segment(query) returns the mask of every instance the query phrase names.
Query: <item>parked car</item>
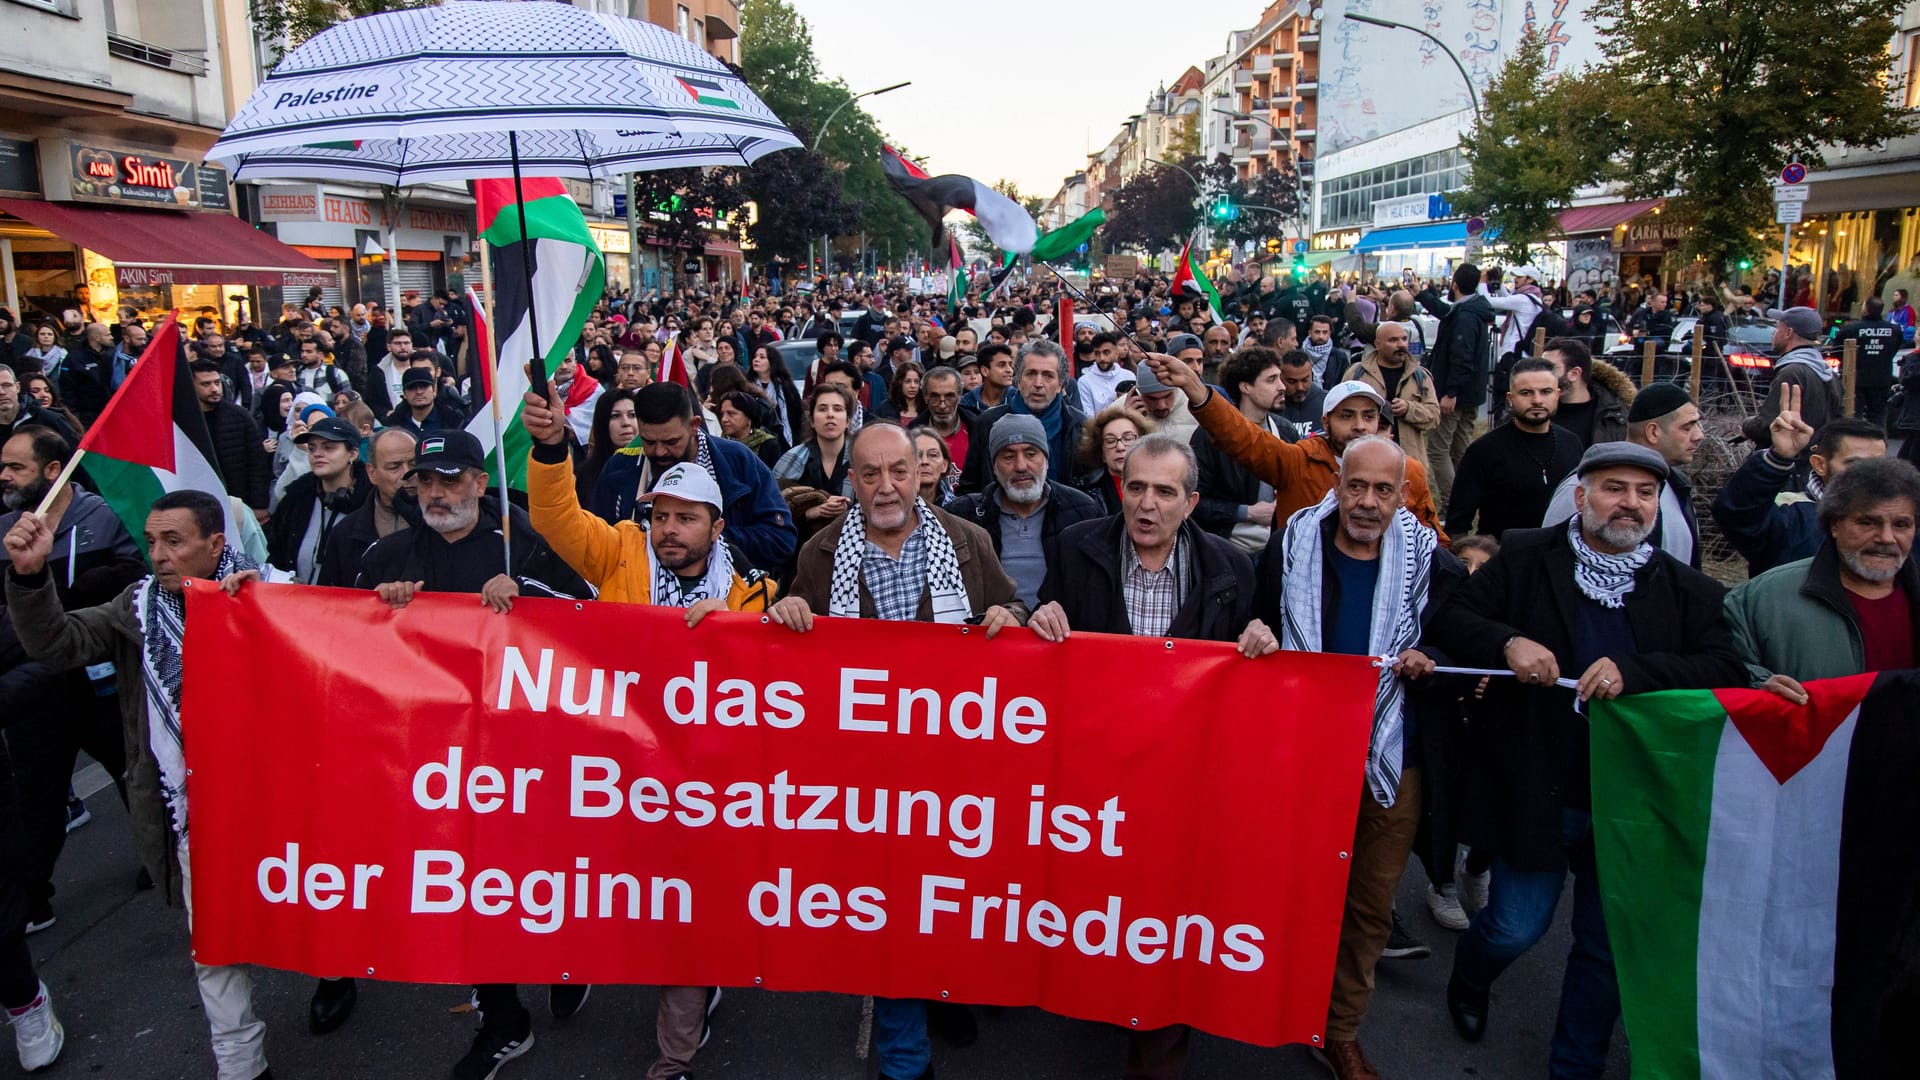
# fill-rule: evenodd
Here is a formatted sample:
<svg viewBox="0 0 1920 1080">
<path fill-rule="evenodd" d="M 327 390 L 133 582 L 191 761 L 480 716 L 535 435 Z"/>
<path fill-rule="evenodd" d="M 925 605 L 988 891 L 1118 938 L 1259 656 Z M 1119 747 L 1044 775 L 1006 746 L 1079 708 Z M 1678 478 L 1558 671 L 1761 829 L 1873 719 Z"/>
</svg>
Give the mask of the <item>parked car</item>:
<svg viewBox="0 0 1920 1080">
<path fill-rule="evenodd" d="M 780 362 L 784 363 L 795 388 L 803 392 L 808 369 L 819 354 L 818 344 L 812 339 L 775 341 L 769 347 Z"/>
</svg>

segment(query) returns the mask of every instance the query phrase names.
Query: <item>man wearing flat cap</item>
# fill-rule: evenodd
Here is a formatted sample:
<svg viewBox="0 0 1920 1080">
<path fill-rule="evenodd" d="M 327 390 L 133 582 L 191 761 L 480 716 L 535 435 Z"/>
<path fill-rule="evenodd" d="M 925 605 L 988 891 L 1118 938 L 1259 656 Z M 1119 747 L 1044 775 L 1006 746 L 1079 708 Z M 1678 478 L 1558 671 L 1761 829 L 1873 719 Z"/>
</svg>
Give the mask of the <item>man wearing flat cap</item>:
<svg viewBox="0 0 1920 1080">
<path fill-rule="evenodd" d="M 1491 679 L 1469 749 L 1482 779 L 1485 810 L 1483 844 L 1493 857 L 1491 899 L 1459 942 L 1445 1000 L 1456 1031 L 1469 1042 L 1482 1039 L 1489 1022 L 1489 993 L 1494 979 L 1545 935 L 1570 871 L 1575 875 L 1571 948 L 1551 1050 L 1550 1073 L 1555 1076 L 1601 1075 L 1619 1012 L 1619 996 L 1600 898 L 1589 801 L 1587 701 L 1660 690 L 1740 685 L 1745 675 L 1721 607 L 1723 587 L 1650 543 L 1671 468 L 1660 452 L 1628 442 L 1609 442 L 1588 448 L 1576 469 L 1574 517 L 1543 529 L 1509 529 L 1498 552 L 1434 618 L 1424 639 L 1464 666 L 1508 669 L 1516 677 Z"/>
<path fill-rule="evenodd" d="M 1671 471 L 1661 492 L 1655 528 L 1648 540 L 1661 550 L 1698 570 L 1701 558 L 1697 520 L 1691 505 L 1691 482 L 1683 469 L 1691 464 L 1704 437 L 1700 411 L 1684 388 L 1674 382 L 1654 382 L 1639 393 L 1627 412 L 1626 443 L 1652 450 L 1664 460 Z M 1558 525 L 1574 515 L 1576 476 L 1570 475 L 1558 485 L 1542 522 L 1544 526 Z"/>
</svg>

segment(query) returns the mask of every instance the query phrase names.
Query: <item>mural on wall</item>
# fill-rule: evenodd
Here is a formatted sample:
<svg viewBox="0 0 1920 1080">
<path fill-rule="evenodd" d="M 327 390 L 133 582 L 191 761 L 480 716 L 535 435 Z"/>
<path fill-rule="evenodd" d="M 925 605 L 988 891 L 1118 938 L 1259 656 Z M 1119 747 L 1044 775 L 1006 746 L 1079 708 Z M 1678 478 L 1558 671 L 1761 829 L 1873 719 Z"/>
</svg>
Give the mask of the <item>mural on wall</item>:
<svg viewBox="0 0 1920 1080">
<path fill-rule="evenodd" d="M 1590 288 L 1597 290 L 1615 285 L 1618 280 L 1618 257 L 1609 237 L 1597 237 L 1568 240 L 1567 287 L 1572 294 Z"/>
</svg>

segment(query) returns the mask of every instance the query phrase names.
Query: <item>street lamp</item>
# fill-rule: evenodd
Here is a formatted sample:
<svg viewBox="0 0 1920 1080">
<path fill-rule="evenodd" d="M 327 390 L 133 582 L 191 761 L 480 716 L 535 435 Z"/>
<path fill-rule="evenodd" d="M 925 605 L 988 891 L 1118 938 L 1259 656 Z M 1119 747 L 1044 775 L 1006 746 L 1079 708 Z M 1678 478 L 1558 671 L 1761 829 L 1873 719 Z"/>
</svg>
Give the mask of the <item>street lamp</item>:
<svg viewBox="0 0 1920 1080">
<path fill-rule="evenodd" d="M 839 105 L 831 112 L 816 134 L 813 142 L 812 151 L 817 154 L 825 135 L 839 112 L 863 98 L 888 93 L 911 85 L 911 79 L 880 88 L 863 92 L 853 95 Z M 829 269 L 830 259 L 830 238 L 822 236 L 822 263 L 823 273 Z"/>
<path fill-rule="evenodd" d="M 1433 42 L 1455 65 L 1466 84 L 1477 123 L 1482 119 L 1476 89 L 1458 56 L 1442 41 L 1421 27 L 1365 14 L 1349 12 L 1343 16 L 1349 20 L 1379 27 L 1411 31 Z"/>
</svg>

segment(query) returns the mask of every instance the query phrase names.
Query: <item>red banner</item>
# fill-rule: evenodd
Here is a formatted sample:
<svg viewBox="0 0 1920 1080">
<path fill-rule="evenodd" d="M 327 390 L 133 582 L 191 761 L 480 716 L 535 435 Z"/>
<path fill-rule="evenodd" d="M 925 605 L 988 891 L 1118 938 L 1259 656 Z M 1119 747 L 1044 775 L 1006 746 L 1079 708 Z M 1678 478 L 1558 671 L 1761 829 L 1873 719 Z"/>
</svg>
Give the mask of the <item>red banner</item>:
<svg viewBox="0 0 1920 1080">
<path fill-rule="evenodd" d="M 472 596 L 423 594 L 398 613 L 364 592 L 253 584 L 236 600 L 199 581 L 189 589 L 185 692 L 197 959 L 402 981 L 742 985 L 1019 1005 L 1148 1029 L 1180 1021 L 1251 1043 L 1308 1042 L 1323 1029 L 1374 696 L 1368 659 L 1287 653 L 1249 662 L 1227 645 L 1081 634 L 1057 645 L 1014 630 L 989 643 L 978 628 L 824 619 L 802 636 L 746 615 L 717 615 L 690 631 L 678 610 L 522 598 L 510 616 L 492 616 Z"/>
</svg>

